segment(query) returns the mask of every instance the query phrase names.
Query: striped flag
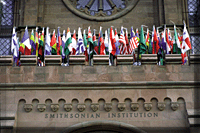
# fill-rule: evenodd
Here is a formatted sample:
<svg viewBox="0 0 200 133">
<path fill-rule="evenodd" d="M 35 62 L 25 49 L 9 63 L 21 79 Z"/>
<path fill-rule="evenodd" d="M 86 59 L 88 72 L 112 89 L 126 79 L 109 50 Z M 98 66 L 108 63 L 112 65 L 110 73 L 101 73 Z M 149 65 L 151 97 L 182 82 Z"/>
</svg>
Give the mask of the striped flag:
<svg viewBox="0 0 200 133">
<path fill-rule="evenodd" d="M 169 36 L 169 29 L 167 30 L 166 28 L 166 44 L 167 42 L 166 47 L 167 54 L 169 54 L 171 50 Z"/>
<path fill-rule="evenodd" d="M 129 49 L 128 51 L 129 47 L 128 36 L 128 31 L 126 27 L 125 37 L 126 45 L 124 46 L 126 46 L 124 51 L 124 55 L 125 53 L 126 55 L 129 54 Z"/>
<path fill-rule="evenodd" d="M 120 54 L 124 54 L 124 50 L 126 46 L 126 42 L 124 34 L 123 27 L 121 27 L 120 35 L 119 42 L 121 43 L 120 48 Z"/>
<path fill-rule="evenodd" d="M 135 31 L 134 33 L 133 27 L 131 27 L 131 31 L 130 44 L 129 53 L 132 54 L 134 49 L 136 49 L 138 47 L 139 43 L 137 37 L 135 35 Z"/>
<path fill-rule="evenodd" d="M 21 43 L 24 44 L 25 48 L 25 55 L 31 55 L 31 46 L 29 36 L 28 29 L 26 26 L 25 31 L 25 32 L 22 39 Z"/>
<path fill-rule="evenodd" d="M 85 48 L 84 54 L 85 56 L 85 61 L 88 62 L 88 51 L 87 53 L 88 48 L 87 45 L 88 47 L 87 42 L 86 35 L 85 31 L 86 32 L 84 29 L 83 34 L 83 41 Z"/>
</svg>

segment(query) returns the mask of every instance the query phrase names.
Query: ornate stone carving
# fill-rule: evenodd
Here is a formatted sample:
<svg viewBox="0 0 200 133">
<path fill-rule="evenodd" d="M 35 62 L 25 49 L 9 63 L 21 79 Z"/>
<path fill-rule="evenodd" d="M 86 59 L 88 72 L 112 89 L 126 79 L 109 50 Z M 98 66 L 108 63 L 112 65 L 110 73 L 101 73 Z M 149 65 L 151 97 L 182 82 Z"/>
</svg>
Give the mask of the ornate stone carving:
<svg viewBox="0 0 200 133">
<path fill-rule="evenodd" d="M 99 108 L 99 104 L 97 103 L 91 103 L 91 108 L 95 113 Z"/>
<path fill-rule="evenodd" d="M 112 110 L 112 103 L 105 103 L 104 108 L 107 112 L 108 112 Z"/>
<path fill-rule="evenodd" d="M 126 107 L 125 103 L 118 103 L 118 109 L 121 111 L 123 111 Z"/>
<path fill-rule="evenodd" d="M 157 106 L 160 111 L 163 111 L 165 108 L 166 107 L 166 103 L 162 102 L 158 102 Z"/>
<path fill-rule="evenodd" d="M 131 108 L 133 111 L 137 111 L 139 108 L 139 104 L 137 103 L 131 103 Z"/>
<path fill-rule="evenodd" d="M 144 103 L 144 107 L 146 111 L 150 111 L 152 108 L 152 103 Z"/>
<path fill-rule="evenodd" d="M 24 109 L 27 113 L 28 112 L 32 111 L 33 105 L 31 104 L 26 104 L 24 105 Z"/>
<path fill-rule="evenodd" d="M 179 103 L 177 102 L 171 102 L 171 107 L 173 111 L 176 111 L 178 109 L 179 105 Z"/>
<path fill-rule="evenodd" d="M 84 111 L 86 107 L 85 104 L 78 104 L 77 107 L 80 112 L 83 112 Z"/>
<path fill-rule="evenodd" d="M 43 112 L 46 110 L 46 105 L 44 104 L 38 104 L 37 107 L 38 111 Z"/>
<path fill-rule="evenodd" d="M 86 3 L 86 0 L 62 0 L 65 5 L 67 6 L 70 11 L 79 16 L 82 18 L 87 19 L 94 21 L 107 21 L 119 18 L 119 17 L 123 16 L 129 12 L 136 6 L 139 1 L 140 0 L 88 0 Z"/>
<path fill-rule="evenodd" d="M 72 104 L 64 104 L 64 109 L 68 112 L 72 110 Z"/>
<path fill-rule="evenodd" d="M 54 113 L 55 112 L 59 110 L 59 104 L 51 104 L 51 109 Z"/>
</svg>

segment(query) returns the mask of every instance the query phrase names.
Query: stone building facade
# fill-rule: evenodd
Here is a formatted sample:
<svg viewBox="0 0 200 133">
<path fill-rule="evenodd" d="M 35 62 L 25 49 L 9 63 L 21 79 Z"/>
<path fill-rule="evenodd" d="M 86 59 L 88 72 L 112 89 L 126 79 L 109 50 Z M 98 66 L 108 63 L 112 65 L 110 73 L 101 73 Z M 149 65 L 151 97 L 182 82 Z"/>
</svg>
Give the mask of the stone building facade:
<svg viewBox="0 0 200 133">
<path fill-rule="evenodd" d="M 22 67 L 14 67 L 8 63 L 5 65 L 6 60 L 12 61 L 12 58 L 8 57 L 3 61 L 4 65 L 0 67 L 0 111 L 1 133 L 16 132 L 16 133 L 27 132 L 40 132 L 44 133 L 48 132 L 79 133 L 126 133 L 159 132 L 163 133 L 176 132 L 199 132 L 199 126 L 200 104 L 199 106 L 200 84 L 199 79 L 200 67 L 198 55 L 191 55 L 191 60 L 190 65 L 181 65 L 181 57 L 178 55 L 169 56 L 165 66 L 157 66 L 156 61 L 156 56 L 151 57 L 147 55 L 142 57 L 142 66 L 133 66 L 130 61 L 127 64 L 126 56 L 121 56 L 121 63 L 116 66 L 109 66 L 98 62 L 92 66 L 85 66 L 81 57 L 70 56 L 71 62 L 70 67 L 63 67 L 58 63 L 50 64 L 44 67 L 38 67 L 34 61 L 37 57 L 27 57 L 33 60 L 28 60 L 26 56 L 21 58 L 28 62 L 22 63 Z M 122 25 L 128 29 L 132 26 L 137 29 L 143 24 L 151 27 L 154 25 L 159 26 L 166 24 L 172 28 L 170 20 L 174 21 L 181 29 L 183 20 L 188 24 L 187 11 L 187 0 L 127 0 L 123 1 L 134 5 L 126 5 L 125 9 L 118 8 L 112 19 L 108 20 L 112 15 L 107 19 L 96 20 L 100 16 L 92 16 L 77 10 L 75 5 L 78 0 L 16 0 L 15 3 L 16 14 L 14 20 L 14 25 L 18 27 L 23 26 L 35 26 L 45 27 L 49 26 L 51 32 L 58 27 L 61 27 L 61 31 L 69 27 L 76 30 L 80 27 L 85 30 L 89 25 L 93 29 L 98 29 L 101 25 L 104 30 L 112 26 L 119 29 Z M 127 7 L 128 12 L 122 14 Z M 85 15 L 92 18 L 84 18 Z"/>
</svg>

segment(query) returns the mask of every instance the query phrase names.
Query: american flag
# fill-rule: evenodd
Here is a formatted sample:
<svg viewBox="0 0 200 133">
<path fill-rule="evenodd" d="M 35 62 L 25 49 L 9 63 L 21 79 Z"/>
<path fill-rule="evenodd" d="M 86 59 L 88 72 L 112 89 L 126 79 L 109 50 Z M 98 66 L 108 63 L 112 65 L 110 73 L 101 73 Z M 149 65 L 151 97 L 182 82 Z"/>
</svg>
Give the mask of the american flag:
<svg viewBox="0 0 200 133">
<path fill-rule="evenodd" d="M 133 29 L 131 26 L 131 31 L 130 44 L 129 53 L 132 54 L 133 50 L 137 48 L 139 44 L 137 37 L 136 37 Z"/>
</svg>

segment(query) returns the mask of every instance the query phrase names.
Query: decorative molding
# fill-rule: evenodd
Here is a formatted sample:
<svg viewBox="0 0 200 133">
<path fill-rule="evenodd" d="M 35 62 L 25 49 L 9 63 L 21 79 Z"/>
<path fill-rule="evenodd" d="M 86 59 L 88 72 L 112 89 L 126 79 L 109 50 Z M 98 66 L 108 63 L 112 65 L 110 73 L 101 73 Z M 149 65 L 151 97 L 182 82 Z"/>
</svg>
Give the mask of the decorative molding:
<svg viewBox="0 0 200 133">
<path fill-rule="evenodd" d="M 99 108 L 99 104 L 97 103 L 91 103 L 91 108 L 95 113 Z"/>
<path fill-rule="evenodd" d="M 38 111 L 43 112 L 46 110 L 46 105 L 44 104 L 38 104 L 37 107 Z"/>
<path fill-rule="evenodd" d="M 51 109 L 54 113 L 55 112 L 59 110 L 59 104 L 51 104 Z"/>
<path fill-rule="evenodd" d="M 24 109 L 27 113 L 28 112 L 32 111 L 33 105 L 31 104 L 24 104 Z"/>
<path fill-rule="evenodd" d="M 72 109 L 72 104 L 64 104 L 64 109 L 68 112 L 70 112 Z"/>
<path fill-rule="evenodd" d="M 179 103 L 177 102 L 171 102 L 171 108 L 174 112 L 175 111 L 178 109 L 179 105 Z"/>
<path fill-rule="evenodd" d="M 77 108 L 80 112 L 83 112 L 84 111 L 86 107 L 85 104 L 79 104 L 78 103 Z"/>
<path fill-rule="evenodd" d="M 104 108 L 107 112 L 108 112 L 112 110 L 112 103 L 105 103 Z"/>
<path fill-rule="evenodd" d="M 157 106 L 160 111 L 163 111 L 165 109 L 166 105 L 166 103 L 164 102 L 159 102 L 158 101 Z"/>
<path fill-rule="evenodd" d="M 126 108 L 126 104 L 124 103 L 118 103 L 118 106 L 117 106 L 120 111 L 122 111 Z"/>
<path fill-rule="evenodd" d="M 58 90 L 100 90 L 107 89 L 105 90 L 116 89 L 120 89 L 123 87 L 127 89 L 184 89 L 200 87 L 200 82 L 198 81 L 163 81 L 159 82 L 155 81 L 141 81 L 137 82 L 100 82 L 102 83 L 94 82 L 85 82 L 61 83 L 0 83 L 0 90 L 36 90 L 34 89 L 41 90 L 54 90 L 55 88 Z"/>
<path fill-rule="evenodd" d="M 150 111 L 152 108 L 152 103 L 144 103 L 144 107 L 146 111 Z"/>
<path fill-rule="evenodd" d="M 139 108 L 139 104 L 137 103 L 131 103 L 131 108 L 133 111 L 137 111 Z"/>
</svg>

